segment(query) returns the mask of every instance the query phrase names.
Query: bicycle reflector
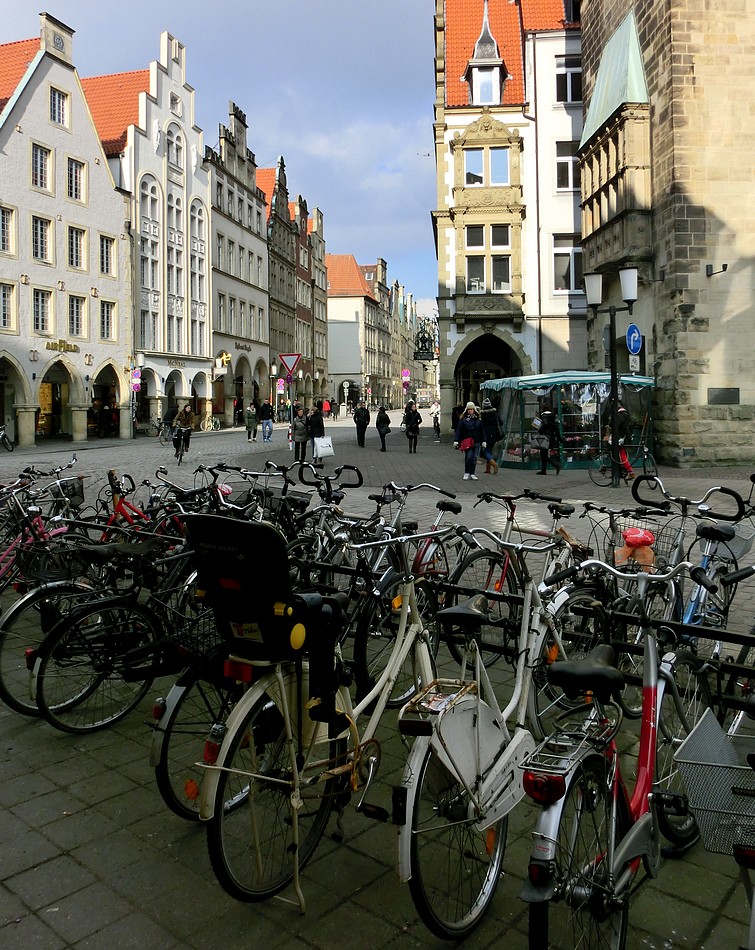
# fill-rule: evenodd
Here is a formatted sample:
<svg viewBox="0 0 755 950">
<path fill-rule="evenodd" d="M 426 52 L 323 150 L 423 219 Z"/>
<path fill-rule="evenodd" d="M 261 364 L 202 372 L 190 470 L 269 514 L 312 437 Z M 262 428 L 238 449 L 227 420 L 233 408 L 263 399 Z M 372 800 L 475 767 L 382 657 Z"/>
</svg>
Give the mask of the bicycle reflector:
<svg viewBox="0 0 755 950">
<path fill-rule="evenodd" d="M 159 722 L 165 712 L 167 705 L 166 698 L 160 697 L 155 700 L 153 707 L 153 718 Z"/>
<path fill-rule="evenodd" d="M 217 760 L 222 742 L 226 732 L 226 728 L 224 724 L 216 723 L 211 728 L 210 733 L 205 743 L 203 757 L 203 763 L 210 765 L 214 765 Z"/>
<path fill-rule="evenodd" d="M 523 783 L 524 791 L 537 805 L 549 806 L 560 800 L 565 795 L 565 779 L 563 775 L 529 771 L 525 769 Z"/>
</svg>

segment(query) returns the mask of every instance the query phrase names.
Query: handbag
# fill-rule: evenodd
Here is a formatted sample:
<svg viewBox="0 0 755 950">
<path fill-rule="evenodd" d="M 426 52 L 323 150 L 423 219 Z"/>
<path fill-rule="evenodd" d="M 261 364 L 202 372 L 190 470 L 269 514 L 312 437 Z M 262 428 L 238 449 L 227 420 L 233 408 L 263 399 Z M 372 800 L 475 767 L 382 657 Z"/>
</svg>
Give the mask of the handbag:
<svg viewBox="0 0 755 950">
<path fill-rule="evenodd" d="M 535 432 L 531 436 L 531 444 L 534 448 L 541 449 L 546 449 L 550 448 L 550 439 L 547 434 Z"/>
<path fill-rule="evenodd" d="M 334 456 L 334 452 L 331 436 L 319 436 L 314 438 L 314 456 L 320 459 Z"/>
<path fill-rule="evenodd" d="M 473 447 L 475 443 L 474 437 L 467 437 L 459 443 L 459 450 L 465 452 Z"/>
</svg>

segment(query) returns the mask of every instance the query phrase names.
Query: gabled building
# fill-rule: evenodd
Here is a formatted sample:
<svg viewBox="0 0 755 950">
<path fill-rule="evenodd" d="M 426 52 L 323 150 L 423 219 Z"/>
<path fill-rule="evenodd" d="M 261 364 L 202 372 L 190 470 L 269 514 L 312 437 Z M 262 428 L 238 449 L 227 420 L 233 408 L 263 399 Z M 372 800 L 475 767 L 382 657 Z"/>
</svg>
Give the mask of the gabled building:
<svg viewBox="0 0 755 950">
<path fill-rule="evenodd" d="M 129 374 L 122 369 L 132 351 L 129 216 L 128 196 L 118 190 L 90 114 L 74 61 L 72 29 L 48 14 L 40 14 L 40 37 L 0 46 L 0 407 L 10 435 L 22 445 L 34 444 L 36 433 L 51 436 L 68 434 L 75 440 L 86 440 L 93 405 L 115 405 L 115 413 L 109 415 L 108 432 L 118 415 L 121 435 L 131 434 Z"/>
<path fill-rule="evenodd" d="M 309 220 L 307 204 L 302 196 L 298 195 L 296 201 L 290 202 L 289 212 L 296 225 L 295 250 L 296 254 L 296 296 L 295 353 L 299 354 L 299 360 L 294 373 L 293 393 L 300 403 L 309 409 L 313 405 L 314 343 L 313 279 L 311 247 L 308 228 Z"/>
<path fill-rule="evenodd" d="M 210 172 L 213 317 L 212 322 L 212 353 L 216 362 L 213 385 L 213 413 L 227 425 L 232 424 L 234 407 L 245 406 L 254 398 L 261 402 L 269 395 L 270 374 L 267 225 L 264 194 L 256 182 L 257 171 L 255 156 L 248 147 L 246 116 L 232 101 L 229 105 L 228 125 L 220 124 L 218 150 L 207 149 L 204 157 Z"/>
<path fill-rule="evenodd" d="M 82 82 L 117 187 L 130 194 L 129 232 L 135 261 L 133 294 L 135 298 L 134 337 L 130 366 L 141 372 L 137 401 L 140 415 L 156 417 L 188 400 L 202 417 L 212 414 L 212 382 L 216 364 L 212 348 L 210 315 L 209 170 L 204 161 L 203 133 L 194 123 L 194 90 L 186 81 L 185 47 L 167 32 L 161 33 L 159 59 L 151 62 L 147 70 L 88 78 Z"/>
<path fill-rule="evenodd" d="M 453 405 L 479 399 L 479 383 L 488 378 L 584 367 L 586 360 L 585 301 L 581 283 L 579 148 L 582 116 L 579 3 L 561 0 L 435 0 L 436 70 L 435 138 L 438 204 L 433 214 L 437 245 L 440 348 L 440 387 L 443 417 L 450 418 Z"/>
<path fill-rule="evenodd" d="M 323 215 L 319 208 L 314 208 L 308 222 L 308 228 L 312 269 L 313 323 L 313 366 L 314 370 L 313 389 L 313 398 L 315 402 L 321 399 L 336 397 L 329 389 L 328 374 L 328 328 L 327 271 L 325 263 L 326 249 Z"/>
<path fill-rule="evenodd" d="M 339 403 L 356 406 L 360 400 L 369 401 L 370 376 L 378 364 L 377 334 L 379 303 L 372 291 L 363 271 L 351 254 L 326 254 L 328 309 L 328 352 L 331 394 Z"/>
</svg>

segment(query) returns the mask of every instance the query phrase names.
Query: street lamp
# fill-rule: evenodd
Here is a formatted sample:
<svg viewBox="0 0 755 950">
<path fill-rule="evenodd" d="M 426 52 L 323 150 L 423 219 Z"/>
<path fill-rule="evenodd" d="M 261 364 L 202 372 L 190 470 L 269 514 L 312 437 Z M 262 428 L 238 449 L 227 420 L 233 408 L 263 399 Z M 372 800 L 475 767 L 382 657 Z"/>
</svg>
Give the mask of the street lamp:
<svg viewBox="0 0 755 950">
<path fill-rule="evenodd" d="M 276 403 L 276 395 L 274 391 L 274 381 L 277 377 L 278 368 L 276 364 L 272 362 L 270 369 L 270 402 L 271 406 L 275 409 Z"/>
<path fill-rule="evenodd" d="M 601 310 L 602 296 L 602 273 L 596 272 L 583 274 L 587 305 L 592 311 L 594 316 L 607 313 L 609 317 L 610 392 L 609 397 L 611 428 L 612 487 L 618 487 L 620 480 L 619 461 L 617 457 L 617 437 L 618 379 L 616 345 L 616 312 L 627 312 L 632 315 L 633 305 L 637 301 L 638 270 L 635 266 L 619 268 L 622 298 L 627 306 L 619 307 L 611 305 Z"/>
</svg>

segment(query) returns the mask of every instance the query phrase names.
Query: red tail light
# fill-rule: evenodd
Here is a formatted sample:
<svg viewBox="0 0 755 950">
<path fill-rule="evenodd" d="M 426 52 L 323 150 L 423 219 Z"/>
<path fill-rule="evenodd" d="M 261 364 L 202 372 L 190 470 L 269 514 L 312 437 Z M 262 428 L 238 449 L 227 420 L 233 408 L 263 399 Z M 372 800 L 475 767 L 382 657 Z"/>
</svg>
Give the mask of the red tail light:
<svg viewBox="0 0 755 950">
<path fill-rule="evenodd" d="M 544 806 L 549 806 L 560 800 L 565 795 L 565 780 L 563 775 L 541 773 L 539 772 L 525 771 L 523 784 L 525 793 L 537 804 Z"/>
<path fill-rule="evenodd" d="M 528 865 L 528 874 L 530 882 L 534 885 L 539 886 L 544 886 L 548 884 L 552 875 L 552 869 L 550 863 L 533 862 Z"/>
<path fill-rule="evenodd" d="M 217 760 L 222 742 L 226 732 L 225 725 L 216 722 L 212 727 L 209 735 L 205 743 L 203 757 L 204 763 L 208 765 L 214 765 Z"/>
<path fill-rule="evenodd" d="M 157 722 L 161 719 L 167 707 L 167 702 L 164 697 L 160 697 L 155 700 L 153 707 L 153 717 Z"/>
<path fill-rule="evenodd" d="M 26 667 L 29 672 L 33 672 L 36 660 L 36 650 L 32 648 L 27 648 L 25 651 L 25 661 Z"/>
<path fill-rule="evenodd" d="M 251 683 L 253 678 L 253 667 L 248 663 L 227 659 L 224 663 L 224 676 L 233 680 L 246 683 Z"/>
<path fill-rule="evenodd" d="M 741 867 L 752 870 L 755 869 L 755 847 L 736 844 L 734 846 L 734 855 L 736 863 Z"/>
</svg>

